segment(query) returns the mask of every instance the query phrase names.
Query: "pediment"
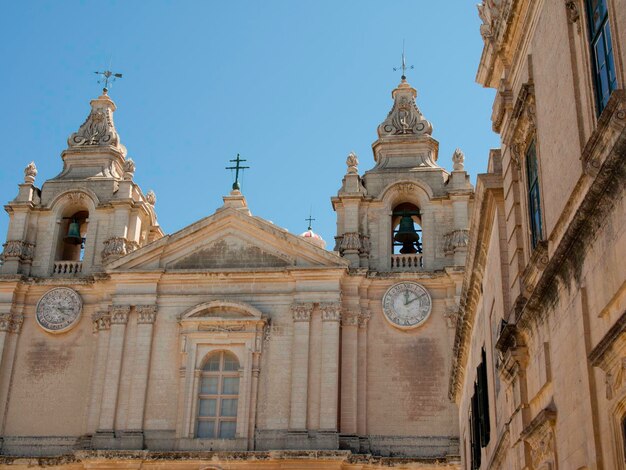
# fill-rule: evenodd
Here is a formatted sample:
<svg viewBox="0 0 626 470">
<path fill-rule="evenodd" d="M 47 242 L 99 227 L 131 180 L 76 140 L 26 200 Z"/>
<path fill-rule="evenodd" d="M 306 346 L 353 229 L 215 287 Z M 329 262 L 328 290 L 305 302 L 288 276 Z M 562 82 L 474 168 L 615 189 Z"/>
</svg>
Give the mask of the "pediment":
<svg viewBox="0 0 626 470">
<path fill-rule="evenodd" d="M 180 269 L 219 269 L 272 268 L 284 267 L 295 264 L 294 260 L 286 254 L 272 252 L 239 237 L 227 235 L 193 251 L 180 259 L 175 259 L 167 264 L 165 268 Z"/>
<path fill-rule="evenodd" d="M 108 272 L 134 271 L 154 271 L 158 270 L 187 272 L 192 271 L 222 271 L 271 270 L 293 268 L 321 267 L 344 268 L 348 266 L 349 262 L 335 253 L 323 249 L 265 220 L 227 207 L 171 235 L 166 236 L 123 257 L 107 265 Z"/>
</svg>

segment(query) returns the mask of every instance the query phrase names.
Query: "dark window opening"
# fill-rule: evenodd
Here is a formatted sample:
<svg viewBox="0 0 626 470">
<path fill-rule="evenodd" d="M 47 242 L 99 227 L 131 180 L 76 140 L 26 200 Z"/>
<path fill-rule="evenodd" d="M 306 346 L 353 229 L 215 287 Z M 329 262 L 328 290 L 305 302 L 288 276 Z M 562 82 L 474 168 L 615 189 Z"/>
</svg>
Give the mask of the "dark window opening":
<svg viewBox="0 0 626 470">
<path fill-rule="evenodd" d="M 526 154 L 526 167 L 528 191 L 528 201 L 530 225 L 531 237 L 531 242 L 533 250 L 537 246 L 538 242 L 542 240 L 542 220 L 540 200 L 540 193 L 538 173 L 538 165 L 535 140 L 533 140 L 528 147 Z"/>
<path fill-rule="evenodd" d="M 606 0 L 587 0 L 586 2 L 589 30 L 589 38 L 592 55 L 594 81 L 596 97 L 597 111 L 600 114 L 608 102 L 611 92 L 617 88 L 617 82 L 613 57 L 612 41 L 607 9 Z"/>
<path fill-rule="evenodd" d="M 67 261 L 82 261 L 84 256 L 85 236 L 87 232 L 88 220 L 89 213 L 86 211 L 79 211 L 68 217 L 63 217 L 60 230 L 61 238 L 59 245 L 59 253 L 58 260 Z"/>
<path fill-rule="evenodd" d="M 392 214 L 392 254 L 413 254 L 422 253 L 421 232 L 421 215 L 418 207 L 410 203 L 402 203 L 395 207 Z"/>
<path fill-rule="evenodd" d="M 477 368 L 476 381 L 474 384 L 474 393 L 471 400 L 470 417 L 471 435 L 471 469 L 478 469 L 481 464 L 481 448 L 486 447 L 490 440 L 489 398 L 487 376 L 486 354 L 483 347 L 481 354 L 481 362 Z"/>
</svg>

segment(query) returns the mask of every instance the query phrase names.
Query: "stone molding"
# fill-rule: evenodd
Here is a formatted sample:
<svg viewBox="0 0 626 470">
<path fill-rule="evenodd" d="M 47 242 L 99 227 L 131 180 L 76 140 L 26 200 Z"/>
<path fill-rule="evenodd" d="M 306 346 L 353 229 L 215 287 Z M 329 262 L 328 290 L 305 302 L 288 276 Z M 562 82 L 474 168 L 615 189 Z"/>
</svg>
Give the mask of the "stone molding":
<svg viewBox="0 0 626 470">
<path fill-rule="evenodd" d="M 516 326 L 503 321 L 500 330 L 495 346 L 495 348 L 498 352 L 498 359 L 496 367 L 501 376 L 506 383 L 511 384 L 518 376 L 522 372 L 526 369 L 528 361 L 528 350 Z"/>
<path fill-rule="evenodd" d="M 322 314 L 322 321 L 332 321 L 339 322 L 341 319 L 341 313 L 342 311 L 341 304 L 337 302 L 338 303 L 320 303 L 319 307 Z"/>
<path fill-rule="evenodd" d="M 346 251 L 358 252 L 358 253 L 366 255 L 370 253 L 371 247 L 369 235 L 364 235 L 357 232 L 347 232 L 342 235 L 335 237 L 336 245 L 335 243 L 334 251 L 338 251 L 343 256 Z"/>
<path fill-rule="evenodd" d="M 295 303 L 290 306 L 294 322 L 309 322 L 311 319 L 311 315 L 313 310 L 314 304 L 312 303 Z"/>
<path fill-rule="evenodd" d="M 111 307 L 110 314 L 110 324 L 123 324 L 125 325 L 128 321 L 129 316 L 131 307 L 127 305 L 115 305 Z"/>
<path fill-rule="evenodd" d="M 157 305 L 139 305 L 134 307 L 138 315 L 137 318 L 137 324 L 152 324 L 155 322 L 157 314 Z"/>
<path fill-rule="evenodd" d="M 548 242 L 544 240 L 537 242 L 537 245 L 533 251 L 529 262 L 522 273 L 522 281 L 525 290 L 529 295 L 533 291 L 541 275 L 547 266 L 549 261 Z"/>
<path fill-rule="evenodd" d="M 110 329 L 111 321 L 111 317 L 110 312 L 104 311 L 93 313 L 92 317 L 93 327 L 94 332 L 96 332 Z"/>
<path fill-rule="evenodd" d="M 620 317 L 608 331 L 589 354 L 589 360 L 594 367 L 598 367 L 605 373 L 605 380 L 606 396 L 607 400 L 611 400 L 616 397 L 618 393 L 625 384 L 626 380 L 626 311 L 624 311 Z"/>
<path fill-rule="evenodd" d="M 455 307 L 450 307 L 445 311 L 444 316 L 446 323 L 447 327 L 451 329 L 455 329 L 458 323 L 459 317 L 459 311 L 457 306 L 453 306 Z"/>
<path fill-rule="evenodd" d="M 510 147 L 511 160 L 516 170 L 521 171 L 522 163 L 525 158 L 525 152 L 536 132 L 536 115 L 534 89 L 532 82 L 529 82 L 522 85 L 513 109 L 506 134 L 502 136 L 504 143 Z"/>
<path fill-rule="evenodd" d="M 3 251 L 1 256 L 4 261 L 11 260 L 11 259 L 29 262 L 33 260 L 34 254 L 35 244 L 26 242 L 21 240 L 9 240 L 3 244 L 4 251 Z"/>
</svg>

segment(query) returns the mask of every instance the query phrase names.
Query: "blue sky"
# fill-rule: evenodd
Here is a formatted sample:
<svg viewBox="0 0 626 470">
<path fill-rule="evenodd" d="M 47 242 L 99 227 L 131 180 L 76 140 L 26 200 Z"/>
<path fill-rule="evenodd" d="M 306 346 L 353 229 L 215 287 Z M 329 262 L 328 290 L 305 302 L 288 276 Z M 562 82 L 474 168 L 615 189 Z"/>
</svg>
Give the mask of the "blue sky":
<svg viewBox="0 0 626 470">
<path fill-rule="evenodd" d="M 33 159 L 39 170 L 37 186 L 60 172 L 67 137 L 79 127 L 89 112 L 89 100 L 98 96 L 101 88 L 92 72 L 109 67 L 125 75 L 109 91 L 119 110 L 114 115 L 117 129 L 137 167 L 134 180 L 146 191 L 155 189 L 159 223 L 168 234 L 214 212 L 233 183 L 227 162 L 239 152 L 252 168 L 244 174 L 242 189 L 252 212 L 296 233 L 304 231 L 311 206 L 316 229 L 332 249 L 336 218 L 329 201 L 341 185 L 347 153 L 354 150 L 359 157 L 361 173 L 373 166 L 371 144 L 392 103 L 390 93 L 399 81 L 399 73 L 391 70 L 400 63 L 403 39 L 406 44 L 407 63 L 416 67 L 408 73 L 408 80 L 418 91 L 418 106 L 434 126 L 433 136 L 440 142 L 439 165 L 451 170 L 453 149 L 460 147 L 466 154 L 466 168 L 473 176 L 486 170 L 488 149 L 498 146 L 498 138 L 491 130 L 490 115 L 494 92 L 475 83 L 474 79 L 482 48 L 475 2 L 471 1 L 275 1 L 102 1 L 21 1 L 5 2 L 0 20 L 0 97 L 4 117 L 0 132 L 3 153 L 0 174 L 0 199 L 4 204 L 15 197 L 25 166 Z M 5 239 L 9 216 L 0 216 L 0 239 Z"/>
</svg>

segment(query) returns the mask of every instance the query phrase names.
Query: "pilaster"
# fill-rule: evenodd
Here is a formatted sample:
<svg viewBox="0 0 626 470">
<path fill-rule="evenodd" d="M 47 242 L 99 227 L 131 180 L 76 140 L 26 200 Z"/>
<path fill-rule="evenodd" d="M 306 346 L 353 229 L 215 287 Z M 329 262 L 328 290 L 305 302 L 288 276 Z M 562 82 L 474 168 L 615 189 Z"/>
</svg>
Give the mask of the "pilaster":
<svg viewBox="0 0 626 470">
<path fill-rule="evenodd" d="M 313 303 L 296 303 L 291 306 L 291 310 L 294 322 L 293 331 L 291 381 L 291 399 L 289 427 L 290 431 L 302 431 L 306 430 L 307 422 L 307 407 L 308 375 L 310 322 L 313 309 Z"/>
<path fill-rule="evenodd" d="M 358 334 L 359 312 L 355 310 L 345 310 L 342 315 L 341 323 L 342 327 L 341 356 L 342 365 L 341 369 L 342 373 L 341 382 L 341 427 L 340 431 L 342 435 L 355 435 L 357 432 L 357 418 L 358 414 L 357 405 L 357 394 L 358 386 L 357 382 L 358 364 Z"/>
<path fill-rule="evenodd" d="M 143 448 L 143 423 L 151 355 L 151 350 L 153 334 L 153 327 L 157 314 L 157 305 L 139 305 L 135 307 L 137 322 L 137 328 L 132 381 L 129 400 L 129 413 L 125 432 L 126 436 L 124 446 L 128 448 Z"/>
<path fill-rule="evenodd" d="M 98 430 L 93 439 L 94 447 L 107 448 L 112 446 L 114 437 L 115 419 L 118 397 L 121 370 L 124 347 L 126 327 L 130 311 L 130 306 L 124 305 L 115 305 L 111 307 L 110 316 L 110 331 L 108 353 Z"/>
<path fill-rule="evenodd" d="M 341 305 L 338 303 L 324 303 L 319 305 L 322 316 L 322 357 L 321 386 L 320 431 L 337 432 L 337 424 L 339 368 L 339 329 L 341 317 Z"/>
</svg>

